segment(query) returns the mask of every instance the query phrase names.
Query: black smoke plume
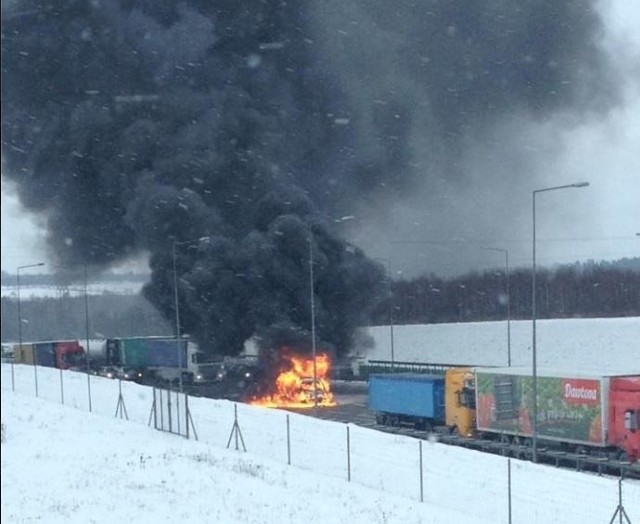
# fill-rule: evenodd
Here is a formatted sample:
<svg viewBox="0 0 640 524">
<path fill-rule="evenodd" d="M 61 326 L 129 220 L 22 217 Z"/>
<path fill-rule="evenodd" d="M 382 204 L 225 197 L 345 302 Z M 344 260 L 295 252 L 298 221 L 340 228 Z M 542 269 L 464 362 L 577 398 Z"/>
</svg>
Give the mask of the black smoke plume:
<svg viewBox="0 0 640 524">
<path fill-rule="evenodd" d="M 60 264 L 106 266 L 142 251 L 149 251 L 152 277 L 144 292 L 169 319 L 173 318 L 173 243 L 202 239 L 176 246 L 176 259 L 183 329 L 196 337 L 209 352 L 237 354 L 246 338 L 277 326 L 310 331 L 310 255 L 313 261 L 318 338 L 343 353 L 350 345 L 354 326 L 363 321 L 382 281 L 383 268 L 344 241 L 333 218 L 351 215 L 355 210 L 380 205 L 382 195 L 400 199 L 419 184 L 445 175 L 464 183 L 465 174 L 455 161 L 470 137 L 515 112 L 541 119 L 556 111 L 578 111 L 609 105 L 614 84 L 596 44 L 600 24 L 591 2 L 580 0 L 537 1 L 525 0 L 390 2 L 383 0 L 281 2 L 265 0 L 187 0 L 20 0 L 2 4 L 2 151 L 5 176 L 16 182 L 23 205 L 47 219 L 49 243 Z"/>
</svg>

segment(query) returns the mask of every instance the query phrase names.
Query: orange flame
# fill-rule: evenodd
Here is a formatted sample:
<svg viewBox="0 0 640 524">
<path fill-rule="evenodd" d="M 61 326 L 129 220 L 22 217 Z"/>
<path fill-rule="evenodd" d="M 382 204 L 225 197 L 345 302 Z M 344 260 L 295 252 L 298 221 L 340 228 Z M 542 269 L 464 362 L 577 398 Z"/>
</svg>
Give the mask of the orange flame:
<svg viewBox="0 0 640 524">
<path fill-rule="evenodd" d="M 313 408 L 315 406 L 314 395 L 317 391 L 317 405 L 325 407 L 338 405 L 331 391 L 330 381 L 328 377 L 331 363 L 328 354 L 321 354 L 316 356 L 316 385 L 314 389 L 314 363 L 313 358 L 307 358 L 292 356 L 288 358 L 291 368 L 281 372 L 276 379 L 274 394 L 252 399 L 249 404 L 267 407 Z"/>
</svg>

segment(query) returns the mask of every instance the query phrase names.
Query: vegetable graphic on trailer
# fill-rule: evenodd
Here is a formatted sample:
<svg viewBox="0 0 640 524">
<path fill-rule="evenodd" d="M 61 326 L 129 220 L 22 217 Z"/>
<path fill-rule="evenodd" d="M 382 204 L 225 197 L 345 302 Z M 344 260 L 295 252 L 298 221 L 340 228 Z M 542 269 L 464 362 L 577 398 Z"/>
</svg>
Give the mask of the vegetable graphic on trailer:
<svg viewBox="0 0 640 524">
<path fill-rule="evenodd" d="M 640 431 L 637 426 L 640 413 L 640 376 L 563 374 L 556 371 L 545 370 L 538 375 L 538 410 L 537 431 L 540 439 L 571 444 L 603 448 L 612 446 L 623 448 L 629 458 L 637 460 L 640 446 Z M 534 401 L 532 380 L 529 369 L 508 368 L 476 369 L 476 380 L 477 430 L 529 438 L 533 430 L 532 414 Z"/>
</svg>

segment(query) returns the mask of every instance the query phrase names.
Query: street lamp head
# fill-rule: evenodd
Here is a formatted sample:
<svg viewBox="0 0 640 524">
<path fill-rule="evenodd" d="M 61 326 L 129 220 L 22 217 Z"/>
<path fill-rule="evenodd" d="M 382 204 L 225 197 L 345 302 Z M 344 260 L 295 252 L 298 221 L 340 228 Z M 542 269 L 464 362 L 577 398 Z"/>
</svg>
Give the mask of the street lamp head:
<svg viewBox="0 0 640 524">
<path fill-rule="evenodd" d="M 535 199 L 535 194 L 539 193 L 558 190 L 570 188 L 580 188 L 590 186 L 589 182 L 579 182 L 577 183 L 569 184 L 558 186 L 549 187 L 538 189 L 533 191 L 534 201 Z"/>
<path fill-rule="evenodd" d="M 497 252 L 506 253 L 504 254 L 508 253 L 508 250 L 503 248 L 492 247 L 488 246 L 482 246 L 481 249 L 484 250 Z"/>
<path fill-rule="evenodd" d="M 18 266 L 17 269 L 18 272 L 23 269 L 33 268 L 34 267 L 38 267 L 46 265 L 44 262 L 40 262 L 40 263 L 29 264 L 29 265 Z"/>
</svg>

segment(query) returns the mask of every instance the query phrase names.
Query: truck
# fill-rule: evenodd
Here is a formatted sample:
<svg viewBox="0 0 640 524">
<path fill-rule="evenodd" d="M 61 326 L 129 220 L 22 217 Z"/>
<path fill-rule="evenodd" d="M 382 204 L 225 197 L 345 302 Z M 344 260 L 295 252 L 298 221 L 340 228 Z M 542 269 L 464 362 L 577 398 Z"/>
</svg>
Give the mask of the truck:
<svg viewBox="0 0 640 524">
<path fill-rule="evenodd" d="M 536 436 L 538 440 L 550 446 L 580 452 L 588 452 L 596 448 L 601 454 L 636 461 L 640 455 L 640 376 L 620 374 L 566 373 L 553 370 L 542 370 L 536 372 L 537 404 Z M 478 432 L 524 442 L 532 438 L 534 409 L 533 376 L 530 368 L 499 368 L 476 369 L 476 415 Z"/>
<path fill-rule="evenodd" d="M 431 374 L 411 372 L 376 374 L 370 375 L 368 387 L 369 409 L 374 412 L 377 424 L 390 425 L 407 425 L 419 429 L 469 437 L 475 433 L 475 379 L 471 369 L 467 367 L 454 367 Z"/>
<path fill-rule="evenodd" d="M 412 425 L 419 429 L 428 429 L 435 425 L 444 424 L 445 419 L 444 376 L 409 373 L 399 373 L 397 374 L 375 374 L 369 376 L 369 393 L 368 397 L 369 407 L 375 414 L 377 423 L 393 425 Z"/>
<path fill-rule="evenodd" d="M 148 383 L 159 382 L 179 382 L 181 375 L 183 383 L 192 383 L 194 378 L 195 355 L 193 353 L 195 349 L 188 339 L 183 338 L 179 340 L 173 337 L 142 337 L 107 338 L 105 344 L 105 366 L 115 370 L 115 375 L 122 378 L 129 378 Z"/>
<path fill-rule="evenodd" d="M 414 373 L 374 374 L 369 377 L 369 408 L 375 413 L 377 424 L 408 425 L 416 428 L 450 433 L 462 438 L 528 445 L 532 444 L 534 411 L 533 374 L 531 368 L 487 368 L 451 367 L 442 374 L 431 375 Z M 640 460 L 640 375 L 627 373 L 597 374 L 544 369 L 536 371 L 537 405 L 536 439 L 546 448 L 634 462 Z"/>
<path fill-rule="evenodd" d="M 49 367 L 60 369 L 81 370 L 85 370 L 87 365 L 86 353 L 84 347 L 76 340 L 66 340 L 62 341 L 47 341 L 17 344 L 14 346 L 14 362 L 19 363 Z"/>
</svg>

